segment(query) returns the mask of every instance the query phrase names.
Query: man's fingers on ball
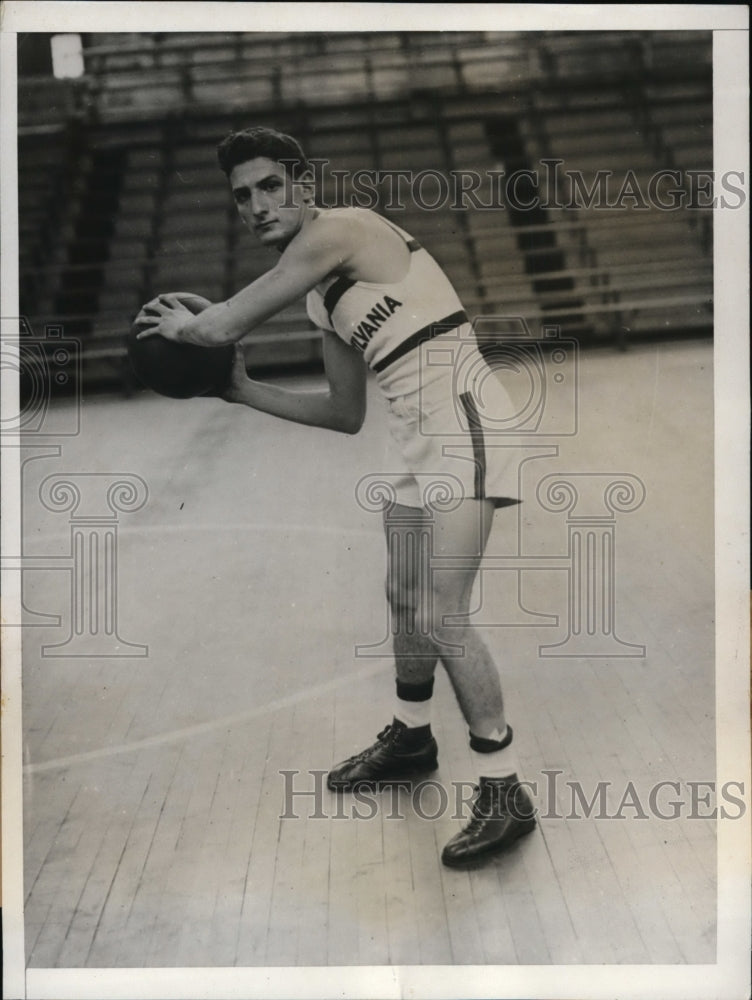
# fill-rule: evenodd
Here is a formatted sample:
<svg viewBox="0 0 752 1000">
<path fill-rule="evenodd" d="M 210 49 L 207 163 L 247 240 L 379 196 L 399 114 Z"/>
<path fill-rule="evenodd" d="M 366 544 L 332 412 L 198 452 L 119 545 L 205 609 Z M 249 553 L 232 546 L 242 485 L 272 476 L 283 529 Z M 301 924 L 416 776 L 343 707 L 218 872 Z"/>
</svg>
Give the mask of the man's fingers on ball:
<svg viewBox="0 0 752 1000">
<path fill-rule="evenodd" d="M 158 333 L 158 328 L 153 324 L 146 325 L 142 324 L 134 324 L 138 326 L 138 331 L 136 334 L 136 339 L 140 340 Z"/>
</svg>

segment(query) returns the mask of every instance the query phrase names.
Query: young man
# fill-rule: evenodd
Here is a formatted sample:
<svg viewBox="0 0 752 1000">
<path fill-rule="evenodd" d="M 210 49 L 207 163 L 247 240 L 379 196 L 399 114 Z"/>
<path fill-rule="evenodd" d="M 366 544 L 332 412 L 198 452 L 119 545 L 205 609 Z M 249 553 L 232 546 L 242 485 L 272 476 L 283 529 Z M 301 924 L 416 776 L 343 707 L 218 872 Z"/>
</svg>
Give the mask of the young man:
<svg viewBox="0 0 752 1000">
<path fill-rule="evenodd" d="M 314 393 L 285 389 L 248 378 L 239 345 L 232 378 L 223 398 L 282 418 L 352 434 L 360 430 L 366 410 L 366 368 L 371 367 L 388 404 L 390 427 L 404 467 L 385 482 L 384 520 L 388 554 L 387 595 L 393 618 L 396 689 L 394 716 L 373 745 L 336 766 L 328 775 L 329 788 L 341 792 L 430 772 L 437 767 L 437 748 L 429 722 L 435 667 L 442 660 L 470 731 L 470 743 L 481 777 L 470 823 L 443 848 L 442 861 L 457 867 L 495 853 L 534 827 L 532 803 L 519 783 L 511 754 L 512 728 L 506 723 L 498 672 L 477 631 L 467 623 L 471 592 L 496 508 L 514 504 L 514 476 L 498 458 L 505 450 L 485 448 L 484 414 L 508 412 L 507 396 L 479 352 L 462 306 L 449 280 L 431 256 L 408 234 L 371 211 L 356 208 L 322 209 L 315 205 L 312 172 L 296 139 L 257 127 L 229 135 L 218 147 L 219 164 L 229 180 L 241 219 L 261 243 L 279 250 L 278 264 L 227 301 L 208 306 L 196 316 L 182 306 L 177 295 L 159 296 L 139 313 L 140 338 L 158 334 L 176 341 L 211 346 L 234 342 L 305 294 L 310 318 L 322 329 L 327 389 Z M 467 376 L 458 384 L 456 367 L 450 360 L 460 351 Z"/>
</svg>

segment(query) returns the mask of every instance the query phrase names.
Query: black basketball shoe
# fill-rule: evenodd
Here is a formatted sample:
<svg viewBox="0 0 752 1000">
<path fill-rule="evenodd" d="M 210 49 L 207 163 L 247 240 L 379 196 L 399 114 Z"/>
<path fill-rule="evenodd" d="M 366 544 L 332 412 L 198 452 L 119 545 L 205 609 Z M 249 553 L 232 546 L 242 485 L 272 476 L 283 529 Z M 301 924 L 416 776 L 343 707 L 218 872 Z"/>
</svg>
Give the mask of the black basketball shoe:
<svg viewBox="0 0 752 1000">
<path fill-rule="evenodd" d="M 371 787 L 434 770 L 438 767 L 437 744 L 430 732 L 429 725 L 416 730 L 407 728 L 399 719 L 395 719 L 378 734 L 376 743 L 334 767 L 328 775 L 327 784 L 331 791 L 350 791 L 357 786 L 367 786 Z"/>
<path fill-rule="evenodd" d="M 477 795 L 472 808 L 472 816 L 467 826 L 447 843 L 442 853 L 442 862 L 449 867 L 461 867 L 475 863 L 505 849 L 519 837 L 532 831 L 536 824 L 534 816 L 535 809 L 525 789 L 520 786 L 516 774 L 506 778 L 496 779 L 481 777 Z"/>
</svg>

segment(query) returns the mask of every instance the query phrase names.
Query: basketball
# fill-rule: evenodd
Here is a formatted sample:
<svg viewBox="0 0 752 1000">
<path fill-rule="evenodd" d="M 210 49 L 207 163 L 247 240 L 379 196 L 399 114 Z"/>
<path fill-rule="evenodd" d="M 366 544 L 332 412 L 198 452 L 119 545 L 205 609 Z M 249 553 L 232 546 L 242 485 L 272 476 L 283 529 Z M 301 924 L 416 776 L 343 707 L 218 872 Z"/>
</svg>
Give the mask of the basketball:
<svg viewBox="0 0 752 1000">
<path fill-rule="evenodd" d="M 219 347 L 205 347 L 189 344 L 177 343 L 157 335 L 138 340 L 137 335 L 142 329 L 133 325 L 127 338 L 127 352 L 134 374 L 143 385 L 164 396 L 177 399 L 185 399 L 203 395 L 213 391 L 219 391 L 228 384 L 234 358 L 234 345 L 230 344 Z M 201 297 L 181 294 L 178 299 L 194 313 L 200 312 L 204 306 Z"/>
</svg>

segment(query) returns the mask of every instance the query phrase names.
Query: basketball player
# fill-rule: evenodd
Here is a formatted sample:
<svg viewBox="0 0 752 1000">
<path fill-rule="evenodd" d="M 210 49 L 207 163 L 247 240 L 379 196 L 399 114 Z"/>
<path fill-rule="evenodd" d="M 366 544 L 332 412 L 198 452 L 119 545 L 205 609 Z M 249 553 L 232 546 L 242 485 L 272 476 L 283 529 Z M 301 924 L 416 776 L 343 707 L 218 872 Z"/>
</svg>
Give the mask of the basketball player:
<svg viewBox="0 0 752 1000">
<path fill-rule="evenodd" d="M 441 857 L 446 866 L 469 865 L 496 853 L 534 827 L 533 806 L 518 778 L 497 670 L 478 632 L 467 621 L 471 591 L 496 509 L 514 504 L 514 476 L 496 457 L 505 451 L 485 447 L 483 414 L 504 391 L 480 355 L 462 306 L 449 280 L 429 253 L 405 232 L 369 210 L 354 208 L 323 209 L 316 206 L 312 171 L 297 140 L 263 127 L 230 134 L 218 147 L 219 162 L 230 183 L 241 220 L 261 243 L 280 251 L 277 265 L 226 301 L 208 306 L 196 316 L 187 311 L 176 296 L 164 295 L 147 304 L 138 316 L 139 338 L 158 334 L 176 341 L 211 347 L 237 341 L 305 294 L 310 317 L 322 330 L 327 389 L 313 393 L 266 384 L 248 377 L 239 345 L 231 382 L 222 398 L 286 419 L 354 435 L 362 427 L 366 408 L 366 368 L 373 370 L 388 405 L 390 427 L 404 470 L 390 479 L 384 513 L 388 557 L 387 595 L 393 618 L 396 685 L 393 718 L 372 745 L 334 767 L 328 777 L 328 788 L 340 792 L 429 773 L 437 767 L 437 745 L 429 725 L 436 663 L 445 667 L 465 719 L 480 781 L 469 824 L 447 843 Z M 457 387 L 451 363 L 432 364 L 430 350 L 451 358 L 462 345 L 468 382 Z M 477 392 L 483 382 L 483 406 Z"/>
</svg>

